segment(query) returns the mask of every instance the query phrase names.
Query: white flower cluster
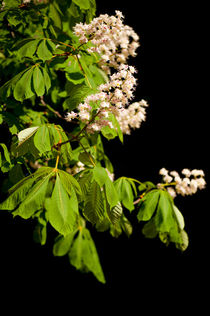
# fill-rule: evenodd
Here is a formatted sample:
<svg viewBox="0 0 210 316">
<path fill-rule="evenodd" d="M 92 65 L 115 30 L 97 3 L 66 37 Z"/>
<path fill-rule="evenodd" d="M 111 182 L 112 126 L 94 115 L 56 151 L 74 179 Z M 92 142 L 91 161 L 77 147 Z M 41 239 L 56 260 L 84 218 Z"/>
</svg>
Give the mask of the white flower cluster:
<svg viewBox="0 0 210 316">
<path fill-rule="evenodd" d="M 148 103 L 144 100 L 142 100 L 138 102 L 135 102 L 127 107 L 129 108 L 124 108 L 120 111 L 117 113 L 116 117 L 119 123 L 121 129 L 124 135 L 125 134 L 130 135 L 131 131 L 131 128 L 136 129 L 136 128 L 140 128 L 142 121 L 145 121 L 146 117 L 146 111 L 145 107 L 149 106 L 148 105 Z"/>
<path fill-rule="evenodd" d="M 204 178 L 204 174 L 203 170 L 200 170 L 196 169 L 190 170 L 186 168 L 182 170 L 181 174 L 185 177 L 181 177 L 177 171 L 173 171 L 169 172 L 167 169 L 163 168 L 159 171 L 159 174 L 163 176 L 163 182 L 170 185 L 167 188 L 168 191 L 173 198 L 177 195 L 175 193 L 180 194 L 183 196 L 187 195 L 191 195 L 197 192 L 198 189 L 204 189 L 206 185 L 206 182 Z M 163 184 L 158 184 L 159 188 Z M 174 188 L 172 186 L 173 184 Z"/>
<path fill-rule="evenodd" d="M 117 16 L 110 16 L 106 14 L 101 15 L 98 17 L 93 19 L 91 23 L 87 24 L 79 23 L 75 25 L 74 30 L 75 35 L 79 38 L 80 43 L 83 44 L 90 42 L 94 45 L 90 48 L 88 48 L 89 53 L 96 52 L 100 54 L 101 58 L 99 65 L 106 73 L 110 74 L 110 67 L 117 69 L 120 63 L 126 63 L 129 56 L 136 56 L 136 50 L 139 46 L 139 37 L 134 31 L 131 27 L 123 24 L 123 14 L 119 11 L 115 11 Z"/>
<path fill-rule="evenodd" d="M 118 68 L 119 71 L 110 76 L 110 81 L 107 83 L 99 86 L 99 93 L 90 95 L 85 98 L 84 103 L 80 103 L 78 107 L 78 113 L 72 111 L 66 115 L 66 120 L 69 121 L 77 117 L 82 122 L 87 124 L 86 132 L 93 133 L 101 130 L 104 126 L 108 126 L 111 128 L 115 128 L 109 118 L 111 112 L 118 120 L 123 133 L 130 134 L 130 128 L 138 128 L 143 120 L 145 120 L 145 108 L 147 105 L 146 101 L 136 102 L 128 106 L 129 102 L 133 97 L 133 93 L 136 86 L 136 78 L 133 76 L 136 71 L 134 67 L 122 64 Z M 93 109 L 97 111 L 94 120 L 92 117 L 92 113 Z"/>
</svg>

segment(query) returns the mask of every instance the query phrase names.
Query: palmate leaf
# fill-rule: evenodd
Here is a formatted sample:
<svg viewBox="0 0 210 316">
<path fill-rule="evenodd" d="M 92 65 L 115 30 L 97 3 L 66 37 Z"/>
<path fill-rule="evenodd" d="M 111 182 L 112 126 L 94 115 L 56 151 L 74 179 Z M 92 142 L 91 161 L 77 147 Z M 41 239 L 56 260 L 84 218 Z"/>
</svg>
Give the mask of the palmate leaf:
<svg viewBox="0 0 210 316">
<path fill-rule="evenodd" d="M 75 227 L 78 214 L 78 205 L 77 194 L 79 194 L 79 185 L 75 179 L 70 175 L 64 176 L 65 172 L 54 168 L 46 167 L 41 167 L 33 174 L 24 178 L 15 185 L 9 190 L 9 197 L 4 202 L 0 204 L 0 209 L 12 211 L 14 216 L 18 215 L 25 219 L 32 217 L 36 212 L 44 209 L 48 212 L 46 218 L 48 218 L 51 225 L 61 234 L 66 235 L 72 232 Z M 67 179 L 70 180 L 68 186 L 66 185 Z M 55 184 L 52 180 L 56 177 Z M 77 193 L 74 191 L 77 190 Z"/>
<path fill-rule="evenodd" d="M 140 209 L 137 217 L 139 221 L 149 221 L 144 226 L 142 231 L 145 236 L 149 238 L 154 238 L 158 235 L 162 242 L 167 244 L 171 242 L 175 243 L 176 247 L 180 249 L 185 250 L 188 244 L 185 237 L 186 232 L 183 233 L 184 225 L 184 219 L 181 213 L 174 204 L 173 200 L 167 191 L 163 190 L 155 189 L 148 192 L 145 196 L 140 203 Z"/>
<path fill-rule="evenodd" d="M 64 142 L 68 140 L 67 136 L 61 127 L 57 125 L 53 124 L 42 124 L 44 125 L 31 127 L 23 130 L 18 133 L 18 144 L 13 144 L 12 149 L 13 154 L 17 157 L 22 156 L 26 154 L 31 153 L 36 157 L 41 156 L 46 153 L 53 150 L 51 149 L 60 142 Z M 60 160 L 64 163 L 68 163 L 71 159 L 72 151 L 70 143 L 61 146 L 61 158 Z"/>
<path fill-rule="evenodd" d="M 51 169 L 50 172 L 45 175 L 43 175 L 41 179 L 36 182 L 30 190 L 27 195 L 18 208 L 18 209 L 13 212 L 14 216 L 18 215 L 25 219 L 27 219 L 31 217 L 36 211 L 43 208 L 49 181 L 51 177 L 52 177 L 54 173 L 53 169 Z"/>
<path fill-rule="evenodd" d="M 15 52 L 19 58 L 26 58 L 24 57 L 33 58 L 37 58 L 37 57 L 45 62 L 46 60 L 50 60 L 51 59 L 56 48 L 56 45 L 50 40 L 46 38 L 42 39 L 32 38 L 27 38 L 17 42 L 13 48 Z"/>
<path fill-rule="evenodd" d="M 20 208 L 22 203 L 26 200 L 26 198 L 28 202 L 23 205 L 26 205 L 31 201 L 32 196 L 30 194 L 30 199 L 28 199 L 28 195 L 35 185 L 36 185 L 36 190 L 32 191 L 36 194 L 37 194 L 37 183 L 41 184 L 41 182 L 40 181 L 44 179 L 47 180 L 49 175 L 53 175 L 53 169 L 48 167 L 43 167 L 39 169 L 34 173 L 26 177 L 21 180 L 10 189 L 9 190 L 9 195 L 7 199 L 3 202 L 0 205 L 0 209 L 3 210 L 13 211 L 18 207 Z M 24 216 L 28 217 L 27 213 L 27 209 L 26 211 L 26 215 L 24 211 L 25 210 L 25 206 L 21 208 L 23 212 L 16 213 L 16 215 Z M 28 211 L 30 212 L 34 212 L 38 209 L 32 207 L 32 209 Z M 42 189 L 43 187 L 41 185 L 40 190 L 42 196 Z M 43 181 L 42 184 L 45 185 L 46 181 Z M 40 204 L 40 199 L 39 202 Z"/>
<path fill-rule="evenodd" d="M 30 98 L 35 95 L 39 96 L 43 96 L 48 91 L 51 86 L 51 81 L 48 68 L 46 66 L 43 68 L 38 63 L 34 65 L 29 67 L 15 76 L 4 84 L 0 89 L 0 96 L 5 99 L 13 94 L 14 98 L 18 101 L 22 101 Z"/>
</svg>

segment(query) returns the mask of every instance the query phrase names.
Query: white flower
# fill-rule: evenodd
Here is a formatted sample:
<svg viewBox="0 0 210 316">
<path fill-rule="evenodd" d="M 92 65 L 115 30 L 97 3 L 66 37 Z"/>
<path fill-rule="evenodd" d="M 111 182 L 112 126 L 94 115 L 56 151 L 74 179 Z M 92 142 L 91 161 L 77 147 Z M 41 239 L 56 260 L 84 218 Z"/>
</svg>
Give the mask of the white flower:
<svg viewBox="0 0 210 316">
<path fill-rule="evenodd" d="M 186 168 L 182 170 L 182 174 L 186 176 L 187 177 L 189 177 L 191 175 L 191 171 L 188 169 Z"/>
<path fill-rule="evenodd" d="M 159 174 L 164 176 L 168 175 L 168 170 L 166 168 L 162 168 L 159 170 Z"/>
<path fill-rule="evenodd" d="M 71 111 L 71 112 L 66 114 L 65 119 L 65 120 L 69 122 L 73 119 L 76 118 L 78 114 L 73 111 Z"/>
<path fill-rule="evenodd" d="M 163 180 L 165 183 L 169 183 L 172 182 L 173 178 L 167 174 L 167 176 L 166 174 L 163 178 Z"/>
<path fill-rule="evenodd" d="M 173 197 L 171 198 L 175 198 L 176 196 L 176 192 L 174 188 L 170 187 L 167 188 L 168 193 Z"/>
</svg>

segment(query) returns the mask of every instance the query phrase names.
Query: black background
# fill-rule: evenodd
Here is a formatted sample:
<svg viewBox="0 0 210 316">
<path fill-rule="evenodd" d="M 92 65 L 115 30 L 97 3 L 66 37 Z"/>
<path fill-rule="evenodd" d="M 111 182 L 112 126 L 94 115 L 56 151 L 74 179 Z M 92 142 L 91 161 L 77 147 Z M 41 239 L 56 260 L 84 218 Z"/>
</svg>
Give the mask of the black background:
<svg viewBox="0 0 210 316">
<path fill-rule="evenodd" d="M 87 312 L 108 312 L 121 314 L 127 306 L 129 314 L 140 313 L 146 307 L 148 314 L 154 310 L 164 313 L 182 309 L 198 302 L 196 295 L 202 292 L 205 287 L 198 281 L 207 282 L 206 257 L 208 247 L 204 249 L 208 236 L 206 232 L 205 223 L 208 213 L 208 188 L 193 196 L 184 198 L 176 197 L 177 203 L 185 218 L 186 227 L 190 240 L 189 248 L 183 254 L 173 246 L 166 247 L 158 240 L 146 240 L 141 233 L 142 226 L 136 223 L 135 215 L 128 215 L 134 226 L 134 234 L 128 239 L 125 235 L 115 240 L 107 233 L 96 233 L 92 230 L 107 282 L 106 286 L 101 284 L 90 274 L 82 274 L 69 265 L 67 258 L 55 258 L 52 254 L 54 231 L 50 230 L 47 245 L 43 247 L 34 243 L 32 236 L 33 222 L 14 219 L 6 213 L 1 213 L 0 228 L 1 254 L 0 264 L 2 276 L 1 287 L 5 297 L 11 298 L 8 310 L 13 304 L 23 310 L 26 303 L 30 303 L 30 310 L 35 310 L 37 307 L 70 312 L 73 307 L 78 313 Z M 132 62 L 138 70 L 138 87 L 136 93 L 136 101 L 144 98 L 149 104 L 147 119 L 139 130 L 133 131 L 131 136 L 126 136 L 123 145 L 117 140 L 105 142 L 107 153 L 114 165 L 116 177 L 121 176 L 133 177 L 143 181 L 149 180 L 157 183 L 160 179 L 157 172 L 162 168 L 180 171 L 184 168 L 204 169 L 208 182 L 208 120 L 207 89 L 206 34 L 206 15 L 207 7 L 195 3 L 184 4 L 180 1 L 156 3 L 152 1 L 145 2 L 132 0 L 124 2 L 107 0 L 98 2 L 97 16 L 101 13 L 113 14 L 116 9 L 122 11 L 125 16 L 125 23 L 133 27 L 140 37 L 141 46 L 138 50 L 138 55 Z"/>
</svg>

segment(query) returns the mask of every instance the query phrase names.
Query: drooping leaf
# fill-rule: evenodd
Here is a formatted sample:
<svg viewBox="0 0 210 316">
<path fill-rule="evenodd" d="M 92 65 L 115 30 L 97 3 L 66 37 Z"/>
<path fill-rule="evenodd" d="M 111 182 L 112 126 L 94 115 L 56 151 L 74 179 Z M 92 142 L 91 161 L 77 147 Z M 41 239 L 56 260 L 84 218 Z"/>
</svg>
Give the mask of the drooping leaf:
<svg viewBox="0 0 210 316">
<path fill-rule="evenodd" d="M 103 272 L 98 255 L 95 244 L 92 238 L 88 229 L 87 228 L 83 228 L 83 229 L 79 231 L 79 233 L 77 237 L 74 241 L 69 253 L 69 258 L 70 262 L 75 268 L 84 272 L 92 272 L 94 275 L 100 282 L 105 283 L 105 280 Z"/>
<path fill-rule="evenodd" d="M 185 226 L 184 218 L 182 214 L 179 210 L 175 205 L 173 205 L 173 209 L 178 223 L 180 229 L 183 230 Z"/>
<path fill-rule="evenodd" d="M 42 215 L 38 215 L 38 221 L 35 227 L 33 234 L 34 241 L 42 245 L 44 245 L 46 244 L 47 236 L 47 221 L 44 217 L 44 215 L 42 218 Z M 41 214 L 43 214 L 43 212 L 38 212 Z"/>
<path fill-rule="evenodd" d="M 77 230 L 76 230 L 71 233 L 67 235 L 64 237 L 63 235 L 59 235 L 56 239 L 53 248 L 53 252 L 54 256 L 63 256 L 67 254 L 69 252 L 73 242 L 74 237 L 77 232 Z"/>
<path fill-rule="evenodd" d="M 177 243 L 176 242 L 176 247 L 182 251 L 184 251 L 188 248 L 189 242 L 189 238 L 187 232 L 185 230 L 181 230 L 180 233 L 181 242 Z"/>
<path fill-rule="evenodd" d="M 120 219 L 120 224 L 123 230 L 126 234 L 128 237 L 132 234 L 133 230 L 133 228 L 131 222 L 126 218 L 124 214 L 123 213 Z"/>
</svg>

